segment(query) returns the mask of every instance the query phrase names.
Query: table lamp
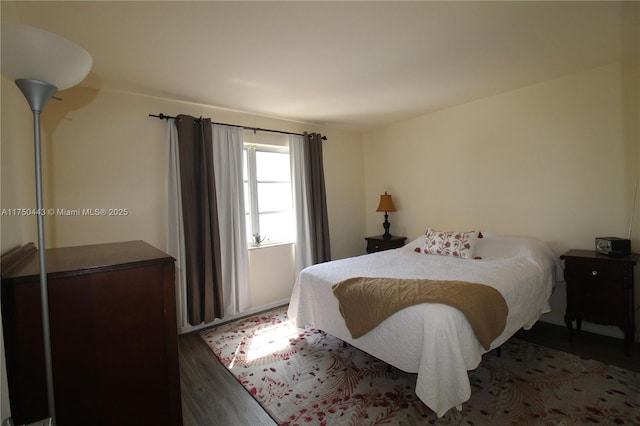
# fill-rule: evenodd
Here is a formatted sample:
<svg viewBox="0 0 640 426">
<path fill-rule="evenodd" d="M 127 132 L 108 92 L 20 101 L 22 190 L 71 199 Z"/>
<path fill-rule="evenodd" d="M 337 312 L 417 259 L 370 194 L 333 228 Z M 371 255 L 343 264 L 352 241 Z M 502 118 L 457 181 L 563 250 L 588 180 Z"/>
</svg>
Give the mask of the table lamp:
<svg viewBox="0 0 640 426">
<path fill-rule="evenodd" d="M 397 211 L 393 203 L 391 196 L 386 192 L 382 196 L 381 194 L 379 204 L 376 211 L 379 212 L 385 212 L 385 220 L 383 224 L 385 231 L 383 235 L 383 239 L 390 239 L 391 235 L 389 231 L 390 227 L 390 223 L 388 220 L 388 212 L 393 212 Z"/>
</svg>

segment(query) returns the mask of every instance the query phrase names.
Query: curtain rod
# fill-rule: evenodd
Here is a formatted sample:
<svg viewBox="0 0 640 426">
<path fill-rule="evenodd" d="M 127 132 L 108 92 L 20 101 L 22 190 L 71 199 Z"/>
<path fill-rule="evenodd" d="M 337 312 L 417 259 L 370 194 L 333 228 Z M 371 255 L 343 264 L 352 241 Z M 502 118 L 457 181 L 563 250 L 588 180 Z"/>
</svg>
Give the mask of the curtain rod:
<svg viewBox="0 0 640 426">
<path fill-rule="evenodd" d="M 295 135 L 304 136 L 303 134 L 283 131 L 266 129 L 253 127 L 239 126 L 231 124 L 212 122 L 212 124 L 222 125 L 229 126 L 237 127 L 241 127 L 246 130 L 250 130 L 254 132 L 254 133 L 258 131 L 275 133 Z M 178 117 L 170 116 L 166 115 L 162 113 L 157 115 L 151 114 L 148 116 L 162 119 L 175 119 Z M 322 136 L 322 140 L 327 140 L 327 136 Z"/>
</svg>

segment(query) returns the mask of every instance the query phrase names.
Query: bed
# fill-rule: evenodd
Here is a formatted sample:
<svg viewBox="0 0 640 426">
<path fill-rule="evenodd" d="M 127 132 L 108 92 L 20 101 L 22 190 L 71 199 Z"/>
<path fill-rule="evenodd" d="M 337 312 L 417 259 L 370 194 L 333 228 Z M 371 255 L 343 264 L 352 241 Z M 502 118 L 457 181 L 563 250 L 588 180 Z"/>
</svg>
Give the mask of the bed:
<svg viewBox="0 0 640 426">
<path fill-rule="evenodd" d="M 464 258 L 448 255 L 426 254 L 423 249 L 429 238 L 424 235 L 401 248 L 314 265 L 302 270 L 296 279 L 288 311 L 289 318 L 298 327 L 310 326 L 328 333 L 406 372 L 417 373 L 416 395 L 440 417 L 453 407 L 460 408 L 472 395 L 467 371 L 478 367 L 483 354 L 501 345 L 521 328 L 529 329 L 542 314 L 550 311 L 549 300 L 555 280 L 558 259 L 545 243 L 535 238 L 492 234 L 486 233 L 473 242 L 474 252 L 472 257 Z M 480 343 L 464 314 L 457 309 L 442 303 L 422 303 L 405 308 L 388 317 L 372 330 L 357 338 L 353 338 L 341 313 L 338 301 L 333 292 L 333 286 L 353 277 L 384 277 L 410 279 L 457 280 L 487 285 L 497 290 L 502 296 L 508 308 L 504 329 L 486 348 Z"/>
</svg>

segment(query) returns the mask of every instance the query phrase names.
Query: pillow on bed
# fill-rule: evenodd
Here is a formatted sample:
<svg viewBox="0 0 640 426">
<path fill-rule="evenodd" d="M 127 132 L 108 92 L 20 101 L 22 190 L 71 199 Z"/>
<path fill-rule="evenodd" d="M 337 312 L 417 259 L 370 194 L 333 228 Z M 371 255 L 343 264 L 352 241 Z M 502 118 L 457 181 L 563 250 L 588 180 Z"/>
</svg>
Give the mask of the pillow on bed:
<svg viewBox="0 0 640 426">
<path fill-rule="evenodd" d="M 475 246 L 478 235 L 478 231 L 471 231 L 465 232 L 453 231 L 449 232 L 445 231 L 437 231 L 429 228 L 426 233 L 423 251 L 426 254 L 432 254 L 452 256 L 468 259 L 469 258 L 474 259 Z"/>
</svg>

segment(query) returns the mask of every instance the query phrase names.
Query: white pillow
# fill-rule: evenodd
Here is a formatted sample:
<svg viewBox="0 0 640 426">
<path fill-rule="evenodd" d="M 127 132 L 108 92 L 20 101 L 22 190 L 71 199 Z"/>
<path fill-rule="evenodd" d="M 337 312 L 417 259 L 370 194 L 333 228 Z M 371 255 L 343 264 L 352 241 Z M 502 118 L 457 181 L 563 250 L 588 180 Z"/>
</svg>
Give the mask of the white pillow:
<svg viewBox="0 0 640 426">
<path fill-rule="evenodd" d="M 458 231 L 437 231 L 430 228 L 426 231 L 423 253 L 428 254 L 433 254 L 451 256 L 467 259 L 473 259 L 474 257 L 476 243 L 478 236 L 478 231 L 468 231 L 464 232 Z"/>
</svg>

